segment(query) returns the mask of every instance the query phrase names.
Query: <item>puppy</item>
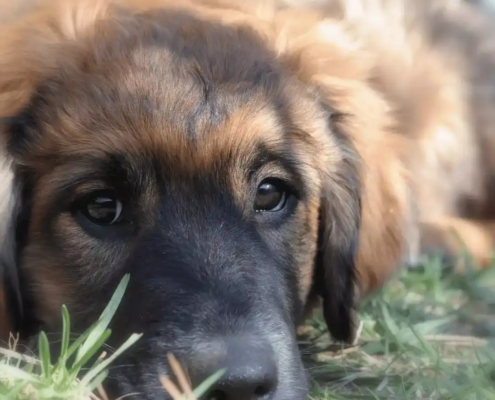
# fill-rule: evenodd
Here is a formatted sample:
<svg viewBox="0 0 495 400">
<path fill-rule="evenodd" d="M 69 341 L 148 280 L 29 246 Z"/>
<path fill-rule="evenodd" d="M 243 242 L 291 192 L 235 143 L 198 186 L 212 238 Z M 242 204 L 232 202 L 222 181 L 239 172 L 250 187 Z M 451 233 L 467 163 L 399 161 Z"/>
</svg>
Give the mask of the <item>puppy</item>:
<svg viewBox="0 0 495 400">
<path fill-rule="evenodd" d="M 335 340 L 353 341 L 355 333 L 355 308 L 363 297 L 380 288 L 403 263 L 413 264 L 433 247 L 456 257 L 462 248 L 450 233 L 454 228 L 480 263 L 488 262 L 493 241 L 492 219 L 493 138 L 495 86 L 491 74 L 495 63 L 490 21 L 471 5 L 443 0 L 371 0 L 312 2 L 285 1 L 182 0 L 42 0 L 11 10 L 0 33 L 0 134 L 3 152 L 0 255 L 2 260 L 0 302 L 3 329 L 27 336 L 41 328 L 54 333 L 60 329 L 60 306 L 67 304 L 77 331 L 95 321 L 124 273 L 130 273 L 130 284 L 115 320 L 110 344 L 116 346 L 134 332 L 144 333 L 142 339 L 118 361 L 125 367 L 114 369 L 106 387 L 112 397 L 136 392 L 144 399 L 167 398 L 157 378 L 168 371 L 166 353 L 173 352 L 186 367 L 194 386 L 222 367 L 228 371 L 205 398 L 303 400 L 307 393 L 306 377 L 296 345 L 295 328 L 320 299 L 328 328 Z"/>
</svg>

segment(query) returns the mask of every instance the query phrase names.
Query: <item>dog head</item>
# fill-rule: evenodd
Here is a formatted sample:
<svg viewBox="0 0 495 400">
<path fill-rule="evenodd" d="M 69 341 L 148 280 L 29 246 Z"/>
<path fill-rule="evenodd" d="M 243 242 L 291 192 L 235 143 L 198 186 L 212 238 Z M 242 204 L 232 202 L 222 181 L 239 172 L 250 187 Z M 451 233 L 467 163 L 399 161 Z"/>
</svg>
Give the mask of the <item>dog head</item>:
<svg viewBox="0 0 495 400">
<path fill-rule="evenodd" d="M 66 304 L 79 331 L 95 321 L 124 273 L 130 273 L 130 284 L 115 320 L 111 344 L 117 345 L 134 331 L 145 335 L 119 363 L 133 366 L 116 370 L 108 388 L 113 395 L 141 392 L 146 399 L 164 395 L 157 377 L 167 372 L 166 354 L 172 352 L 181 360 L 195 385 L 224 366 L 228 370 L 211 395 L 229 399 L 303 399 L 306 392 L 305 378 L 295 340 L 295 330 L 310 292 L 321 296 L 330 332 L 339 340 L 352 339 L 358 249 L 362 222 L 362 173 L 354 139 L 337 107 L 344 99 L 332 102 L 330 94 L 303 75 L 310 72 L 309 58 L 294 49 L 279 55 L 267 37 L 249 23 L 236 23 L 239 13 L 207 8 L 138 10 L 97 6 L 82 2 L 42 12 L 37 20 L 12 28 L 10 35 L 21 39 L 2 42 L 0 51 L 10 51 L 0 88 L 11 97 L 2 106 L 2 134 L 11 159 L 18 210 L 15 214 L 16 260 L 25 299 L 31 311 L 23 320 L 38 321 L 43 329 L 52 332 L 60 328 L 60 308 Z M 65 12 L 70 9 L 72 25 L 58 14 Z M 365 236 L 365 250 L 377 238 Z M 368 201 L 380 200 L 372 193 Z"/>
</svg>

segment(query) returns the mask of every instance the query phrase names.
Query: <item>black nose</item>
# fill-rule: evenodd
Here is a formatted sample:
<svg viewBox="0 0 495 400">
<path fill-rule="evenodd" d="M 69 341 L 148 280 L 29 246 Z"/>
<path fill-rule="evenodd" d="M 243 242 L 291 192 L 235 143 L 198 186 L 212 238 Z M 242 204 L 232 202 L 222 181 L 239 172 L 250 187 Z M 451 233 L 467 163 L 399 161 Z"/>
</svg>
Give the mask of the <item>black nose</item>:
<svg viewBox="0 0 495 400">
<path fill-rule="evenodd" d="M 225 372 L 221 377 L 202 398 L 202 400 L 269 400 L 273 398 L 277 385 L 277 368 L 273 350 L 267 345 L 241 339 L 236 339 L 225 342 L 213 344 L 204 348 L 200 354 L 195 354 L 194 358 L 191 363 L 191 379 L 196 385 L 223 368 Z"/>
</svg>

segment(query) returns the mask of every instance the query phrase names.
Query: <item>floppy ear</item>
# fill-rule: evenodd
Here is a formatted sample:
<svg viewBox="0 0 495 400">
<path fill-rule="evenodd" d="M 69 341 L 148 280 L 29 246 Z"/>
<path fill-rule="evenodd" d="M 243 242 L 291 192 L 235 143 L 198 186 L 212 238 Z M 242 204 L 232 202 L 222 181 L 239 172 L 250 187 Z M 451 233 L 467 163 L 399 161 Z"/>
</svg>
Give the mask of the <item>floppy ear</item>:
<svg viewBox="0 0 495 400">
<path fill-rule="evenodd" d="M 31 126 L 26 118 L 30 111 L 26 111 L 15 117 L 0 118 L 0 340 L 8 340 L 9 333 L 22 333 L 26 320 L 27 313 L 26 300 L 22 294 L 22 275 L 18 267 L 19 251 L 26 245 L 30 206 L 31 190 L 31 184 L 28 173 L 21 168 L 22 162 L 22 155 L 27 151 L 27 147 L 34 139 Z"/>
<path fill-rule="evenodd" d="M 359 109 L 361 103 L 355 102 L 352 109 L 356 110 L 356 114 L 328 113 L 330 117 L 329 132 L 341 154 L 341 161 L 335 169 L 326 173 L 324 177 L 320 213 L 319 250 L 316 261 L 315 290 L 323 299 L 323 311 L 328 328 L 333 337 L 339 341 L 354 342 L 357 324 L 355 307 L 372 292 L 379 290 L 398 269 L 402 258 L 408 251 L 409 232 L 414 232 L 414 222 L 408 176 L 399 156 L 402 146 L 396 142 L 396 135 L 388 131 L 383 123 L 373 123 L 373 117 L 377 117 Z M 361 92 L 361 98 L 372 101 L 365 97 Z M 340 99 L 339 107 L 345 103 Z"/>
<path fill-rule="evenodd" d="M 0 148 L 0 341 L 8 340 L 9 333 L 14 332 L 19 328 L 18 324 L 22 316 L 22 307 L 17 266 L 16 233 L 16 224 L 17 216 L 19 211 L 18 196 L 15 186 L 10 164 L 6 155 L 2 153 Z"/>
<path fill-rule="evenodd" d="M 316 262 L 316 280 L 317 290 L 322 298 L 324 317 L 331 335 L 337 340 L 347 342 L 353 342 L 355 333 L 355 292 L 358 279 L 358 272 L 356 267 L 361 223 L 361 185 L 359 171 L 359 158 L 349 138 L 337 130 L 333 129 L 332 134 L 335 138 L 340 150 L 342 157 L 338 170 L 330 172 L 325 171 L 322 186 L 318 243 L 319 247 Z"/>
<path fill-rule="evenodd" d="M 406 251 L 407 234 L 415 225 L 411 218 L 408 181 L 393 142 L 388 141 L 382 130 L 376 130 L 376 142 L 366 141 L 367 136 L 352 130 L 357 128 L 366 133 L 366 125 L 361 126 L 355 116 L 330 113 L 329 132 L 341 154 L 341 162 L 329 172 L 324 173 L 320 208 L 319 245 L 315 269 L 315 291 L 322 297 L 324 316 L 330 332 L 335 339 L 350 343 L 355 339 L 357 325 L 356 308 L 361 301 L 373 292 L 380 289 L 397 270 Z M 374 128 L 368 124 L 368 133 Z"/>
</svg>

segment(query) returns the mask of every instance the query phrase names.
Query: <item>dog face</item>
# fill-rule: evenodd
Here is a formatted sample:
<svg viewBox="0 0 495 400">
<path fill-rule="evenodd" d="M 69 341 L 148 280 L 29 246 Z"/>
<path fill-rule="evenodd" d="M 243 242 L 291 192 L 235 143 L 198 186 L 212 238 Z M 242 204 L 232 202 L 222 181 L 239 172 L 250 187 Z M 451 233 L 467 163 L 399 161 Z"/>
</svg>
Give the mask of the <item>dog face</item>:
<svg viewBox="0 0 495 400">
<path fill-rule="evenodd" d="M 14 161 L 15 185 L 19 188 L 20 210 L 16 224 L 18 264 L 27 301 L 32 303 L 34 316 L 50 333 L 60 328 L 60 307 L 66 303 L 79 330 L 95 321 L 124 273 L 130 273 L 130 284 L 113 326 L 112 344 L 116 345 L 136 331 L 145 335 L 119 363 L 133 366 L 116 370 L 108 390 L 114 395 L 142 392 L 145 399 L 165 395 L 159 387 L 158 375 L 167 373 L 166 353 L 173 352 L 188 370 L 194 385 L 224 366 L 228 372 L 215 389 L 215 394 L 230 399 L 303 399 L 306 393 L 305 378 L 296 346 L 295 331 L 316 273 L 320 278 L 315 288 L 323 296 L 326 320 L 337 339 L 348 339 L 352 332 L 353 277 L 360 221 L 360 189 L 357 157 L 349 140 L 333 124 L 333 111 L 271 52 L 258 34 L 246 27 L 230 27 L 178 12 L 118 13 L 94 25 L 94 36 L 59 45 L 56 69 L 38 81 L 28 102 L 16 113 L 2 122 L 8 150 Z"/>
</svg>

